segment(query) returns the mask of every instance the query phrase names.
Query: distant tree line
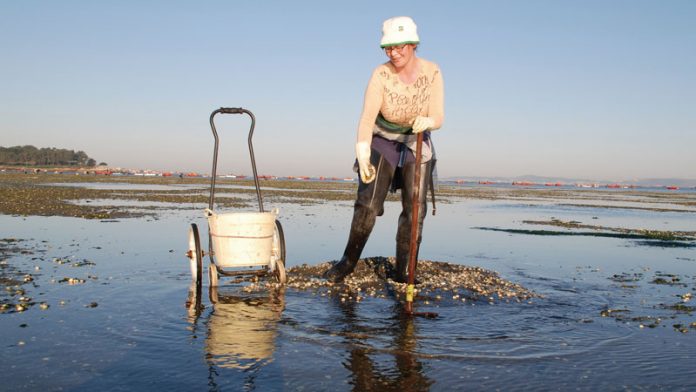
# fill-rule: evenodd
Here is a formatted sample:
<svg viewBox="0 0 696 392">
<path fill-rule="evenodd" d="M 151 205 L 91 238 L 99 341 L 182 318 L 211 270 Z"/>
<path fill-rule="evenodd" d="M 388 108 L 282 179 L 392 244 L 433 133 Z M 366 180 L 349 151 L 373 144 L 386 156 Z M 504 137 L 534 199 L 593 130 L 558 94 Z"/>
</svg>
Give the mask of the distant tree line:
<svg viewBox="0 0 696 392">
<path fill-rule="evenodd" d="M 69 166 L 92 167 L 96 166 L 96 161 L 88 156 L 84 151 L 78 151 L 54 148 L 37 148 L 27 144 L 26 146 L 0 147 L 0 165 L 27 166 Z"/>
</svg>

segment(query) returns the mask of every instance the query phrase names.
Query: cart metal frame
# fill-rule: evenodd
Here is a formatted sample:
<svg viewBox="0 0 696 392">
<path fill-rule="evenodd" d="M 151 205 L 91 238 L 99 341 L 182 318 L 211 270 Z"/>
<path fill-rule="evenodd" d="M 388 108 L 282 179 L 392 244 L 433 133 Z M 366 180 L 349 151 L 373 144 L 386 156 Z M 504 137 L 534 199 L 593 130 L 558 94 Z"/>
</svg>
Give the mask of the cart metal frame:
<svg viewBox="0 0 696 392">
<path fill-rule="evenodd" d="M 209 248 L 207 255 L 210 260 L 208 274 L 211 288 L 218 286 L 219 276 L 236 277 L 241 281 L 251 278 L 255 279 L 266 276 L 273 275 L 279 283 L 284 284 L 286 280 L 285 265 L 286 255 L 284 233 L 280 221 L 276 219 L 271 256 L 268 265 L 255 269 L 245 269 L 225 270 L 215 263 L 215 254 L 210 229 L 208 230 Z M 264 213 L 263 201 L 260 188 L 253 147 L 252 139 L 256 121 L 253 112 L 243 108 L 230 108 L 222 107 L 213 111 L 210 116 L 210 124 L 214 139 L 214 149 L 208 210 L 213 211 L 215 199 L 215 190 L 217 175 L 217 166 L 219 146 L 219 138 L 214 121 L 215 116 L 219 114 L 245 114 L 249 116 L 251 121 L 248 137 L 248 145 L 258 203 L 260 213 Z M 199 231 L 196 224 L 192 223 L 189 230 L 189 248 L 186 255 L 189 259 L 192 277 L 199 285 L 202 281 L 202 261 L 206 253 L 202 250 Z"/>
</svg>

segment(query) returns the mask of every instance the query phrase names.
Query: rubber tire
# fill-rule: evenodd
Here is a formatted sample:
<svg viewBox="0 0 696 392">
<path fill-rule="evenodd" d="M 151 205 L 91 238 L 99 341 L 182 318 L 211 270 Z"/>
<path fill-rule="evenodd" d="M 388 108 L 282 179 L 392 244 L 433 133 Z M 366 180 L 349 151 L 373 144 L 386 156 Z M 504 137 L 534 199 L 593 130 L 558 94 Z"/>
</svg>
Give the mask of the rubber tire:
<svg viewBox="0 0 696 392">
<path fill-rule="evenodd" d="M 197 284 L 201 284 L 202 280 L 202 262 L 203 256 L 202 249 L 200 243 L 200 238 L 198 229 L 195 223 L 191 225 L 189 232 L 189 251 L 190 267 L 192 278 Z"/>
<path fill-rule="evenodd" d="M 210 287 L 217 287 L 219 283 L 219 274 L 216 265 L 212 262 L 210 262 L 208 270 L 209 274 L 209 281 Z"/>
<path fill-rule="evenodd" d="M 216 304 L 219 302 L 219 298 L 218 289 L 217 287 L 212 286 L 210 287 L 209 288 L 209 298 L 212 305 Z"/>
<path fill-rule="evenodd" d="M 287 279 L 286 270 L 284 264 L 285 263 L 277 262 L 276 265 L 274 272 L 274 275 L 279 284 L 283 285 L 286 283 Z"/>
<path fill-rule="evenodd" d="M 280 221 L 276 220 L 272 246 L 272 257 L 275 262 L 273 273 L 278 283 L 285 284 L 287 280 L 285 265 L 286 255 L 284 232 Z"/>
</svg>

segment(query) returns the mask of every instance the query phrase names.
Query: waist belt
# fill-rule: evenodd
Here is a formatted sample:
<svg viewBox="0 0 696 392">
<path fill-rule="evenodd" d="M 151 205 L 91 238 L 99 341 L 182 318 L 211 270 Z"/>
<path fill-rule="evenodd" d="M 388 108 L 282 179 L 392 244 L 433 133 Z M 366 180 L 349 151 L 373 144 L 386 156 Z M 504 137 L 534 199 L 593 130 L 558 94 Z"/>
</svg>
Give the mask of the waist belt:
<svg viewBox="0 0 696 392">
<path fill-rule="evenodd" d="M 382 129 L 390 133 L 403 134 L 412 134 L 412 126 L 402 126 L 395 123 L 389 121 L 384 118 L 380 112 L 377 117 L 375 123 Z"/>
</svg>

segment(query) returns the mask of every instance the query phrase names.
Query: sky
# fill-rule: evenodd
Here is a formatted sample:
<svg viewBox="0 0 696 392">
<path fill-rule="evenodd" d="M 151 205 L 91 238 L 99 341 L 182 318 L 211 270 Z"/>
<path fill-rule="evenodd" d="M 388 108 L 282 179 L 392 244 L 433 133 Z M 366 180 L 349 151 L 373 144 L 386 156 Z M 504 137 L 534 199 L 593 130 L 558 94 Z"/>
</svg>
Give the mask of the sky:
<svg viewBox="0 0 696 392">
<path fill-rule="evenodd" d="M 390 1 L 147 1 L 0 1 L 0 146 L 28 145 L 82 150 L 97 161 L 124 168 L 211 173 L 214 140 L 209 125 L 210 112 L 220 107 L 243 107 L 255 113 L 254 149 L 259 174 L 351 177 L 356 133 L 365 87 L 374 67 L 388 60 L 379 46 L 382 21 L 392 16 L 409 15 L 416 21 L 421 42 L 417 55 L 440 64 L 445 84 L 445 120 L 442 128 L 433 133 L 440 177 L 513 177 L 529 175 L 615 181 L 643 178 L 696 178 L 696 0 L 662 0 Z M 251 174 L 246 143 L 250 119 L 239 114 L 215 117 L 221 143 L 218 173 Z"/>
</svg>

